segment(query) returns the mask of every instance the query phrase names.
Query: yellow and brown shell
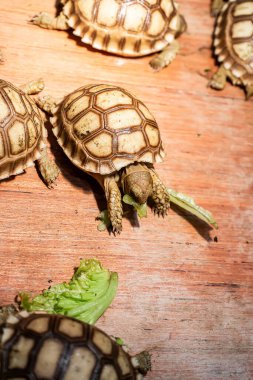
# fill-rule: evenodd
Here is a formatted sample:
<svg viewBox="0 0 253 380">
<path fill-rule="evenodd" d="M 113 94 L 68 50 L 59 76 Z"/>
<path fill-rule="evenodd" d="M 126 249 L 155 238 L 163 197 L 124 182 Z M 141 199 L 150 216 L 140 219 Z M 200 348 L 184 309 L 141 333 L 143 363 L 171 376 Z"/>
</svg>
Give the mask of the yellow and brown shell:
<svg viewBox="0 0 253 380">
<path fill-rule="evenodd" d="M 0 79 L 0 179 L 4 179 L 22 172 L 26 168 L 34 165 L 34 161 L 41 157 L 41 151 L 45 145 L 43 141 L 43 127 L 44 123 L 42 117 L 38 108 L 32 99 L 21 90 L 14 86 L 10 83 Z"/>
<path fill-rule="evenodd" d="M 53 127 L 53 131 L 66 154 L 76 166 L 85 171 L 93 173 L 99 173 L 103 175 L 112 173 L 134 162 L 144 162 L 151 163 L 163 161 L 164 154 L 158 126 L 153 116 L 144 104 L 124 89 L 119 87 L 105 84 L 98 85 L 88 85 L 80 88 L 68 95 L 59 106 L 51 120 Z"/>
<path fill-rule="evenodd" d="M 5 380 L 12 379 L 26 380 L 39 379 L 71 380 L 140 380 L 144 377 L 135 369 L 135 361 L 118 344 L 102 331 L 96 327 L 62 315 L 36 314 L 30 314 L 26 312 L 22 312 L 15 316 L 11 315 L 1 327 L 2 335 L 0 346 L 0 378 Z"/>
<path fill-rule="evenodd" d="M 214 40 L 215 53 L 218 57 L 218 61 L 223 63 L 225 69 L 230 70 L 233 75 L 237 78 L 240 78 L 244 84 L 251 83 L 253 82 L 253 2 L 249 0 L 231 0 L 225 3 L 218 17 L 214 35 L 215 35 Z"/>
<path fill-rule="evenodd" d="M 161 50 L 167 45 L 173 41 L 178 32 L 180 23 L 180 16 L 177 10 L 177 6 L 173 0 L 62 0 L 64 13 L 68 18 L 68 25 L 74 29 L 74 34 L 80 37 L 84 43 L 91 44 L 94 48 L 125 56 L 140 56 L 149 54 Z"/>
</svg>

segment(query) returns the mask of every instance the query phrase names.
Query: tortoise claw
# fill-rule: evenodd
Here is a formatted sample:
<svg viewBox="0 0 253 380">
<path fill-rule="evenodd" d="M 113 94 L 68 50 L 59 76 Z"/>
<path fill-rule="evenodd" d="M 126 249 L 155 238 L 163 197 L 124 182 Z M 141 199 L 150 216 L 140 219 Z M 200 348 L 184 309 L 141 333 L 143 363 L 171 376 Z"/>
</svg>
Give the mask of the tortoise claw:
<svg viewBox="0 0 253 380">
<path fill-rule="evenodd" d="M 41 21 L 43 17 L 43 12 L 41 12 L 35 15 L 29 20 L 28 19 L 28 23 L 36 25 L 40 25 L 39 26 L 41 25 Z"/>
<path fill-rule="evenodd" d="M 159 218 L 160 216 L 164 218 L 167 214 L 168 212 L 169 206 L 166 202 L 166 204 L 160 204 L 162 203 L 155 205 L 153 209 L 155 216 L 156 214 Z"/>
<path fill-rule="evenodd" d="M 121 224 L 115 223 L 117 224 L 112 225 L 112 231 L 114 235 L 115 236 L 120 235 L 120 234 L 122 231 L 122 224 Z"/>
</svg>

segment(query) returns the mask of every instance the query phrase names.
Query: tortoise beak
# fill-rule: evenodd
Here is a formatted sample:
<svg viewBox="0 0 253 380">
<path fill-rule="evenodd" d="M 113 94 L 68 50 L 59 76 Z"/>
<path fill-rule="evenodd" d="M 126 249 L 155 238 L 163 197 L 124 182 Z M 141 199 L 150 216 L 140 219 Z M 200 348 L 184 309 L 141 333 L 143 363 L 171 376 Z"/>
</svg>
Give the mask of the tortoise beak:
<svg viewBox="0 0 253 380">
<path fill-rule="evenodd" d="M 134 184 L 131 189 L 131 193 L 136 201 L 137 203 L 142 204 L 146 203 L 148 198 L 151 194 L 152 192 L 152 188 L 151 184 L 145 187 L 139 186 L 138 184 Z"/>
</svg>

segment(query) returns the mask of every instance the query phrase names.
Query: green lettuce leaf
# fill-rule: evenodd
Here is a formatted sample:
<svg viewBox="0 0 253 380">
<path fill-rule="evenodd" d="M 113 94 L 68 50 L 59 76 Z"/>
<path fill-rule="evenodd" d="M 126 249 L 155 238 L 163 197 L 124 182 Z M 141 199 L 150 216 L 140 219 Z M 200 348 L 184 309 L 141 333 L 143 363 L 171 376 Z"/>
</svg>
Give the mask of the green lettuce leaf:
<svg viewBox="0 0 253 380">
<path fill-rule="evenodd" d="M 118 276 L 116 272 L 112 272 L 102 267 L 101 263 L 96 259 L 80 260 L 80 266 L 78 267 L 69 283 L 64 282 L 50 287 L 39 295 L 32 298 L 26 293 L 20 293 L 19 295 L 21 302 L 20 307 L 28 311 L 44 311 L 55 314 L 61 314 L 72 317 L 91 324 L 95 323 L 110 305 L 114 298 L 117 290 L 118 282 Z"/>
<path fill-rule="evenodd" d="M 180 207 L 187 211 L 196 216 L 200 219 L 211 225 L 215 228 L 218 229 L 218 225 L 217 223 L 210 212 L 201 207 L 196 204 L 193 198 L 171 189 L 167 189 L 168 192 L 170 197 L 170 201 Z"/>
<path fill-rule="evenodd" d="M 111 223 L 108 212 L 108 210 L 106 209 L 102 211 L 98 217 L 95 218 L 100 221 L 97 227 L 98 231 L 103 231 L 110 227 Z"/>
<path fill-rule="evenodd" d="M 129 205 L 133 206 L 137 213 L 137 214 L 140 218 L 147 217 L 147 203 L 141 204 L 137 203 L 130 195 L 126 194 L 123 197 L 123 202 Z"/>
</svg>

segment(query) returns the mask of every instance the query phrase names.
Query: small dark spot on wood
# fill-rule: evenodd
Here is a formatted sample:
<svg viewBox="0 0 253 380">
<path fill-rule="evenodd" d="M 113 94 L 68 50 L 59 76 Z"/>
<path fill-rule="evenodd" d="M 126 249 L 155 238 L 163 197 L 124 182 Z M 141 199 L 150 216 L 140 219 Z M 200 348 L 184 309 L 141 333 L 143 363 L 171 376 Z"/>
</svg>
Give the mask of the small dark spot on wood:
<svg viewBox="0 0 253 380">
<path fill-rule="evenodd" d="M 216 235 L 213 240 L 215 241 L 213 242 L 218 242 L 218 237 Z"/>
<path fill-rule="evenodd" d="M 186 270 L 180 269 L 175 269 L 172 271 L 179 272 L 186 273 Z"/>
<path fill-rule="evenodd" d="M 239 288 L 240 288 L 240 285 L 239 284 L 231 283 L 207 283 L 205 286 L 223 287 Z"/>
<path fill-rule="evenodd" d="M 197 133 L 197 137 L 200 137 L 201 135 L 201 133 Z"/>
<path fill-rule="evenodd" d="M 49 278 L 48 283 L 52 283 L 53 281 L 54 280 L 50 279 Z"/>
</svg>

